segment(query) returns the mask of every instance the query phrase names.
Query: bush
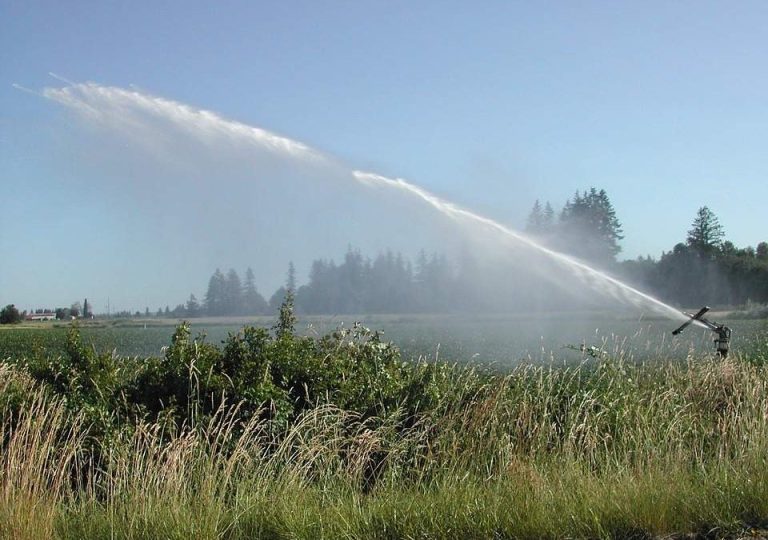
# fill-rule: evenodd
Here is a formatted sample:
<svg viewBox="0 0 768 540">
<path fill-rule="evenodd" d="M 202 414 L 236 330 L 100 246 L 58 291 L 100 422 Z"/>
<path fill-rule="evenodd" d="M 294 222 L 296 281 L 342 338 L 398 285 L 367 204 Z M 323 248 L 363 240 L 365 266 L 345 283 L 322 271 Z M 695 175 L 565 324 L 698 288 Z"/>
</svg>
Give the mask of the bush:
<svg viewBox="0 0 768 540">
<path fill-rule="evenodd" d="M 380 334 L 358 324 L 348 328 L 342 327 L 320 339 L 295 335 L 292 299 L 289 294 L 285 299 L 276 324 L 271 330 L 247 326 L 231 335 L 219 346 L 207 342 L 204 335 L 193 337 L 187 321 L 177 327 L 163 357 L 123 361 L 118 365 L 112 355 L 99 355 L 91 348 L 83 347 L 76 325 L 70 330 L 65 355 L 53 358 L 47 357 L 29 362 L 30 373 L 78 406 L 85 403 L 101 409 L 101 416 L 142 421 L 172 421 L 176 426 L 195 425 L 209 420 L 224 403 L 238 404 L 238 422 L 247 422 L 253 419 L 268 420 L 272 430 L 282 430 L 306 411 L 323 404 L 331 404 L 360 415 L 364 418 L 402 413 L 413 414 L 435 399 L 436 368 L 421 366 L 402 361 L 399 350 L 392 344 L 382 341 Z"/>
<path fill-rule="evenodd" d="M 0 324 L 15 324 L 21 322 L 22 318 L 18 310 L 13 304 L 9 304 L 4 307 L 0 312 Z"/>
</svg>

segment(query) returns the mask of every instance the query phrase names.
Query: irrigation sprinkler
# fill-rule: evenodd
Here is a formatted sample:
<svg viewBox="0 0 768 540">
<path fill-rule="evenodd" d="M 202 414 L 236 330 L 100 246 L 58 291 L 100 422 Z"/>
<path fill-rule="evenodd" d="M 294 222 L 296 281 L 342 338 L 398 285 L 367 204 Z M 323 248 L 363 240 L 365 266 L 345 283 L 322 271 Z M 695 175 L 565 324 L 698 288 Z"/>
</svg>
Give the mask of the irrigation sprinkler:
<svg viewBox="0 0 768 540">
<path fill-rule="evenodd" d="M 731 329 L 723 324 L 714 323 L 702 317 L 710 308 L 705 306 L 694 314 L 682 312 L 691 318 L 671 333 L 674 335 L 678 335 L 686 328 L 695 321 L 699 321 L 703 325 L 717 334 L 714 342 L 717 354 L 722 358 L 726 358 L 728 354 L 729 350 L 731 335 Z"/>
<path fill-rule="evenodd" d="M 586 356 L 588 356 L 594 359 L 600 359 L 608 357 L 608 353 L 604 350 L 598 347 L 594 346 L 588 346 L 584 343 L 580 345 L 565 345 L 561 348 L 569 349 L 583 353 Z"/>
</svg>

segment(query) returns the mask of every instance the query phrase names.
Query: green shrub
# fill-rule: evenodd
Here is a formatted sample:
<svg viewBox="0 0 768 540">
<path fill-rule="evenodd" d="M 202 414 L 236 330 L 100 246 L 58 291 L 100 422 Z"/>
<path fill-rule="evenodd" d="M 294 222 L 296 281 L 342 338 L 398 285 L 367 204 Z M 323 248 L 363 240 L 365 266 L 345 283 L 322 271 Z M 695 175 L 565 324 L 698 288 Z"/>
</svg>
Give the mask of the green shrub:
<svg viewBox="0 0 768 540">
<path fill-rule="evenodd" d="M 21 322 L 22 318 L 20 313 L 16 307 L 11 303 L 0 310 L 0 324 L 15 324 Z"/>
<path fill-rule="evenodd" d="M 382 341 L 380 334 L 358 324 L 337 330 L 320 338 L 303 337 L 295 335 L 292 299 L 288 294 L 272 332 L 262 328 L 246 327 L 228 336 L 221 346 L 207 343 L 204 336 L 192 337 L 188 322 L 178 326 L 162 358 L 135 359 L 131 377 L 124 368 L 122 380 L 117 381 L 111 358 L 97 355 L 92 350 L 82 347 L 76 327 L 70 334 L 66 357 L 46 359 L 45 369 L 32 369 L 33 374 L 61 393 L 104 390 L 124 396 L 122 401 L 101 401 L 97 403 L 118 409 L 118 416 L 152 420 L 160 418 L 171 419 L 177 425 L 194 425 L 211 417 L 223 403 L 238 404 L 239 421 L 246 422 L 254 418 L 269 420 L 273 429 L 282 430 L 304 412 L 323 404 L 333 404 L 345 410 L 355 411 L 364 417 L 385 416 L 406 410 L 412 414 L 437 401 L 436 388 L 437 374 L 445 368 L 403 362 L 399 351 L 393 344 Z M 81 374 L 92 375 L 93 383 L 88 386 L 80 380 Z M 107 374 L 99 375 L 90 371 L 101 366 Z"/>
</svg>

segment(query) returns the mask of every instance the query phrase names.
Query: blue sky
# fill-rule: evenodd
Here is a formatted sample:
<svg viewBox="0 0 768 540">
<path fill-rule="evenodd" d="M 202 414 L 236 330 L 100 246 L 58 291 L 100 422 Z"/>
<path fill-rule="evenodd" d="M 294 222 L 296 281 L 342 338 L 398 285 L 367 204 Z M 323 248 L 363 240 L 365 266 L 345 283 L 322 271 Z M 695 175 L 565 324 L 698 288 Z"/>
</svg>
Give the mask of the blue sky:
<svg viewBox="0 0 768 540">
<path fill-rule="evenodd" d="M 405 178 L 441 196 L 518 228 L 537 197 L 559 207 L 573 192 L 593 186 L 606 189 L 624 227 L 623 256 L 658 255 L 683 239 L 698 207 L 708 205 L 720 219 L 728 238 L 741 247 L 767 240 L 765 205 L 768 198 L 768 142 L 767 4 L 763 2 L 350 2 L 21 2 L 0 0 L 0 251 L 0 302 L 26 307 L 65 305 L 90 294 L 98 311 L 110 296 L 113 307 L 140 308 L 182 302 L 191 291 L 200 296 L 215 266 L 243 268 L 244 262 L 225 248 L 193 262 L 171 247 L 185 242 L 182 228 L 170 218 L 142 219 L 157 208 L 118 189 L 126 170 L 147 165 L 137 150 L 122 154 L 119 140 L 106 141 L 57 103 L 18 90 L 13 83 L 36 90 L 66 85 L 47 74 L 53 71 L 73 81 L 139 89 L 302 141 L 362 169 Z M 264 260 L 260 286 L 267 295 L 280 280 L 289 255 L 303 273 L 301 255 L 287 250 Z M 352 239 L 335 236 L 322 243 L 325 255 L 339 257 Z M 363 247 L 367 250 L 401 247 L 399 240 L 381 235 Z M 368 226 L 341 209 L 334 213 L 351 228 Z M 190 271 L 171 279 L 173 265 L 189 266 Z"/>
</svg>

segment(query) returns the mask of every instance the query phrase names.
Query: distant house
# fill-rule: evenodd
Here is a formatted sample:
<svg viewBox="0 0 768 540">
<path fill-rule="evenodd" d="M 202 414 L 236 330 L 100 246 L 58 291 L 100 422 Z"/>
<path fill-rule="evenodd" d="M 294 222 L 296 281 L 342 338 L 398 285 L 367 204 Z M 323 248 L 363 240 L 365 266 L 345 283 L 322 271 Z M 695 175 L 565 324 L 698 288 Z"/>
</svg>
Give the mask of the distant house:
<svg viewBox="0 0 768 540">
<path fill-rule="evenodd" d="M 26 321 L 48 321 L 56 319 L 56 313 L 51 311 L 41 311 L 33 313 L 29 313 L 26 317 Z"/>
</svg>

